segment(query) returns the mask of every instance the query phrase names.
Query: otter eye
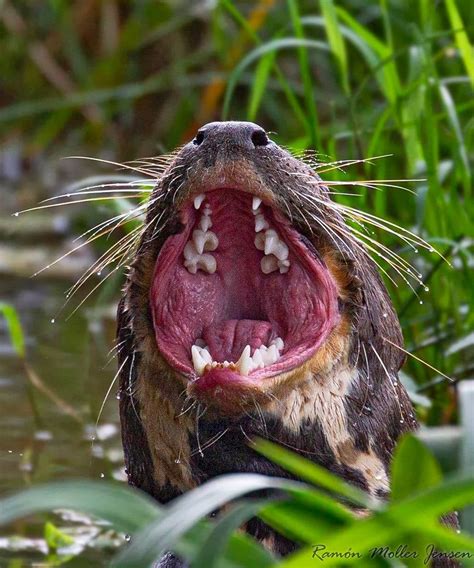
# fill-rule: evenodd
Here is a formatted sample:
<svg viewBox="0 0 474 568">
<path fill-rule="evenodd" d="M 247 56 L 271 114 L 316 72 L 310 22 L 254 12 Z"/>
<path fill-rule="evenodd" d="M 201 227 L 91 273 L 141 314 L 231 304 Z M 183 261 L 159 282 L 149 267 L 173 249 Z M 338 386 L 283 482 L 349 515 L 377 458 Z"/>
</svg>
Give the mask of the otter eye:
<svg viewBox="0 0 474 568">
<path fill-rule="evenodd" d="M 266 146 L 269 142 L 268 136 L 267 135 L 265 131 L 258 129 L 260 130 L 255 130 L 252 134 L 251 139 L 255 147 L 260 146 Z"/>
<path fill-rule="evenodd" d="M 203 141 L 205 137 L 205 131 L 201 130 L 199 131 L 198 131 L 193 141 L 193 144 L 198 145 L 200 145 Z"/>
</svg>

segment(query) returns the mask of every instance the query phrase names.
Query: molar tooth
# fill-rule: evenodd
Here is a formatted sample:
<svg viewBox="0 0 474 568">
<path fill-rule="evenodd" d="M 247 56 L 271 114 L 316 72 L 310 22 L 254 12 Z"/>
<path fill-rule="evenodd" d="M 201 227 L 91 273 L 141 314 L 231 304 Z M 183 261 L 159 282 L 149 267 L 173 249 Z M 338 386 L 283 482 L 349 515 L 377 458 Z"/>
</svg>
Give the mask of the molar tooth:
<svg viewBox="0 0 474 568">
<path fill-rule="evenodd" d="M 262 202 L 263 201 L 259 198 L 254 196 L 252 200 L 252 210 L 255 211 L 257 210 Z"/>
<path fill-rule="evenodd" d="M 215 259 L 212 255 L 208 254 L 201 254 L 197 262 L 197 268 L 199 268 L 210 274 L 215 274 L 217 267 L 217 263 Z"/>
<path fill-rule="evenodd" d="M 272 249 L 275 247 L 279 240 L 279 239 L 278 235 L 275 230 L 271 229 L 269 229 L 265 231 L 265 244 L 264 251 L 266 255 L 270 254 L 274 251 Z"/>
<path fill-rule="evenodd" d="M 260 263 L 262 272 L 265 274 L 269 274 L 272 272 L 276 271 L 278 268 L 278 261 L 276 257 L 272 255 L 267 255 L 262 258 Z"/>
<path fill-rule="evenodd" d="M 279 260 L 287 260 L 289 252 L 288 247 L 284 241 L 280 239 L 278 235 L 274 229 L 270 229 L 265 232 L 265 246 L 264 251 L 266 255 L 270 254 L 274 254 Z"/>
<path fill-rule="evenodd" d="M 195 244 L 197 252 L 201 254 L 205 251 L 212 251 L 216 250 L 219 242 L 216 234 L 211 231 L 203 231 L 199 229 L 193 230 L 193 241 Z"/>
<path fill-rule="evenodd" d="M 290 261 L 286 259 L 287 260 L 279 260 L 278 263 L 280 274 L 287 273 L 289 270 L 290 265 Z"/>
<path fill-rule="evenodd" d="M 205 198 L 205 196 L 204 194 L 200 194 L 194 198 L 194 206 L 196 210 L 199 210 Z"/>
<path fill-rule="evenodd" d="M 255 232 L 259 232 L 265 229 L 269 229 L 269 225 L 263 214 L 257 214 L 255 218 Z"/>
<path fill-rule="evenodd" d="M 184 256 L 186 260 L 192 260 L 196 259 L 199 254 L 197 251 L 195 244 L 193 241 L 188 241 L 184 248 L 183 253 Z"/>
<path fill-rule="evenodd" d="M 280 353 L 282 351 L 284 347 L 284 343 L 282 339 L 279 337 L 277 337 L 270 342 L 270 346 L 275 345 L 277 348 Z"/>
<path fill-rule="evenodd" d="M 250 355 L 251 350 L 250 345 L 246 345 L 242 352 L 242 353 L 239 359 L 235 364 L 237 368 L 241 375 L 247 376 L 253 367 L 253 363 L 252 359 Z"/>
<path fill-rule="evenodd" d="M 212 227 L 212 221 L 210 217 L 211 216 L 204 214 L 201 218 L 199 224 L 200 229 L 205 232 L 211 227 Z"/>
<path fill-rule="evenodd" d="M 254 241 L 255 247 L 259 250 L 263 251 L 265 246 L 265 234 L 260 232 L 255 237 Z"/>
</svg>

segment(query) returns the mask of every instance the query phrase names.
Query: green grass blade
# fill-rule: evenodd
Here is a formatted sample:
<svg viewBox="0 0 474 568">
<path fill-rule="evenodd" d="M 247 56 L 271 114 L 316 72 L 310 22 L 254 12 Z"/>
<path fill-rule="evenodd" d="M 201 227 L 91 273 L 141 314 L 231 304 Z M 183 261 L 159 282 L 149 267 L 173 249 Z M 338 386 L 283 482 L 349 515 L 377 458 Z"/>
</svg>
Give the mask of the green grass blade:
<svg viewBox="0 0 474 568">
<path fill-rule="evenodd" d="M 370 507 L 374 504 L 365 493 L 346 483 L 326 469 L 284 448 L 266 440 L 258 439 L 255 444 L 254 449 L 275 463 L 279 464 L 284 469 L 306 481 L 333 492 L 349 499 L 355 503 L 365 507 Z"/>
<path fill-rule="evenodd" d="M 247 501 L 233 507 L 231 511 L 223 515 L 217 522 L 210 532 L 208 536 L 203 542 L 191 563 L 191 568 L 218 568 L 220 565 L 220 560 L 229 542 L 231 535 L 245 522 L 256 514 L 268 501 L 258 500 L 256 501 Z M 274 559 L 263 548 L 255 547 L 254 554 L 254 560 L 258 562 L 258 565 L 263 567 L 273 565 Z"/>
<path fill-rule="evenodd" d="M 131 544 L 116 560 L 114 567 L 119 568 L 127 568 L 132 565 L 141 566 L 149 566 L 164 552 L 173 548 L 176 541 L 200 520 L 226 503 L 248 493 L 260 490 L 277 489 L 281 490 L 301 487 L 297 483 L 281 479 L 267 477 L 255 474 L 229 474 L 210 481 L 188 493 L 178 497 L 166 511 L 166 516 L 155 523 L 151 523 L 142 531 L 136 534 Z"/>
<path fill-rule="evenodd" d="M 229 76 L 223 104 L 223 110 L 222 112 L 224 119 L 228 118 L 232 96 L 240 77 L 245 69 L 255 61 L 270 52 L 279 50 L 304 46 L 308 48 L 329 51 L 329 47 L 327 43 L 321 41 L 304 39 L 304 40 L 292 37 L 288 37 L 270 41 L 256 48 L 248 53 L 233 70 Z"/>
<path fill-rule="evenodd" d="M 472 45 L 471 45 L 462 20 L 457 7 L 455 0 L 445 0 L 445 3 L 457 46 L 466 69 L 469 75 L 472 84 L 474 87 L 474 50 Z"/>
<path fill-rule="evenodd" d="M 341 31 L 333 1 L 334 0 L 321 0 L 321 9 L 323 16 L 329 44 L 338 64 L 341 76 L 342 85 L 345 93 L 349 95 L 349 78 L 347 61 L 347 57 L 344 40 Z"/>
<path fill-rule="evenodd" d="M 308 115 L 308 127 L 307 131 L 311 141 L 311 146 L 318 151 L 322 150 L 317 111 L 314 95 L 314 88 L 312 78 L 311 68 L 306 44 L 301 43 L 297 49 L 300 72 L 303 82 L 306 108 Z M 303 26 L 301 22 L 297 0 L 287 0 L 287 4 L 289 11 L 291 20 L 296 37 L 300 40 L 304 42 L 305 39 Z"/>
<path fill-rule="evenodd" d="M 24 359 L 26 354 L 25 345 L 25 340 L 22 326 L 17 311 L 12 305 L 0 301 L 0 313 L 5 318 L 10 338 L 13 346 L 18 356 Z"/>
</svg>

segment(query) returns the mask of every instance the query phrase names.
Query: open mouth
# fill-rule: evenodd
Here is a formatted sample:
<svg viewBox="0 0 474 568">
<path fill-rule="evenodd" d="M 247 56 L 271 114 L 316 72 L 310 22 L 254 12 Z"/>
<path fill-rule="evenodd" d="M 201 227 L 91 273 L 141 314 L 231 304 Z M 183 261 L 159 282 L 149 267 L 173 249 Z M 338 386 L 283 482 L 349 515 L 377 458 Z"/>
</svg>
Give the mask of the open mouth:
<svg viewBox="0 0 474 568">
<path fill-rule="evenodd" d="M 304 238 L 277 208 L 250 193 L 233 188 L 219 188 L 196 195 L 181 208 L 180 215 L 184 230 L 166 240 L 157 258 L 150 297 L 156 339 L 159 350 L 171 367 L 204 387 L 254 382 L 290 371 L 300 366 L 316 352 L 338 321 L 337 296 L 335 283 L 329 271 L 315 251 L 308 247 Z"/>
</svg>

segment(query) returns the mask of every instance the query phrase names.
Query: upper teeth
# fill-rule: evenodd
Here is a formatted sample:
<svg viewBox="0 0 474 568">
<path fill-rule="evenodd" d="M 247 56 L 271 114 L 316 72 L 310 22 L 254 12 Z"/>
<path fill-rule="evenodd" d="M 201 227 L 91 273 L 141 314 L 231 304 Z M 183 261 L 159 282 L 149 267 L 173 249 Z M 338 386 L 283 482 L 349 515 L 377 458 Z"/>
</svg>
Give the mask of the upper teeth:
<svg viewBox="0 0 474 568">
<path fill-rule="evenodd" d="M 288 272 L 290 264 L 288 257 L 289 253 L 288 247 L 284 241 L 280 239 L 276 231 L 272 229 L 268 229 L 264 232 L 258 232 L 254 242 L 257 249 L 264 251 L 265 255 L 261 260 L 261 269 L 263 273 L 268 274 L 279 269 L 280 273 Z"/>
<path fill-rule="evenodd" d="M 199 223 L 200 228 L 193 231 L 192 240 L 188 241 L 184 248 L 183 253 L 185 259 L 184 265 L 190 273 L 196 274 L 199 269 L 210 274 L 216 273 L 217 265 L 216 259 L 211 254 L 202 254 L 206 251 L 213 251 L 217 249 L 219 242 L 217 236 L 214 232 L 208 230 L 212 225 L 211 215 L 212 211 L 207 203 Z M 200 194 L 194 200 L 194 205 L 196 209 L 200 208 L 206 195 Z"/>
<path fill-rule="evenodd" d="M 194 206 L 196 210 L 200 209 L 201 205 L 205 198 L 205 194 L 200 194 L 194 198 Z"/>
<path fill-rule="evenodd" d="M 257 211 L 258 210 L 260 205 L 262 201 L 261 199 L 257 197 L 253 197 L 252 204 L 252 209 L 253 211 Z"/>
<path fill-rule="evenodd" d="M 240 357 L 236 363 L 227 361 L 221 362 L 217 362 L 212 359 L 208 346 L 202 346 L 204 342 L 202 339 L 197 339 L 196 344 L 192 346 L 191 351 L 192 360 L 194 369 L 199 376 L 202 376 L 207 367 L 214 368 L 218 367 L 235 369 L 242 375 L 246 376 L 251 372 L 257 369 L 262 369 L 275 363 L 279 358 L 284 347 L 284 343 L 282 339 L 278 337 L 271 341 L 268 347 L 264 345 L 257 349 L 255 349 L 252 357 L 250 356 L 251 350 L 250 344 L 245 346 Z"/>
<path fill-rule="evenodd" d="M 255 217 L 255 247 L 264 252 L 264 256 L 261 260 L 260 267 L 264 274 L 269 274 L 277 270 L 282 274 L 289 271 L 290 264 L 288 247 L 275 230 L 271 228 L 260 207 L 262 202 L 261 198 L 253 197 L 252 202 L 252 212 Z M 190 273 L 196 274 L 199 269 L 212 274 L 217 270 L 217 261 L 212 255 L 203 253 L 215 251 L 220 243 L 216 234 L 209 230 L 213 225 L 211 217 L 212 213 L 209 203 L 205 203 L 198 226 L 193 232 L 192 238 L 186 245 L 183 252 L 185 258 L 184 265 Z M 199 211 L 205 199 L 205 194 L 200 194 L 194 198 L 194 207 Z"/>
</svg>

